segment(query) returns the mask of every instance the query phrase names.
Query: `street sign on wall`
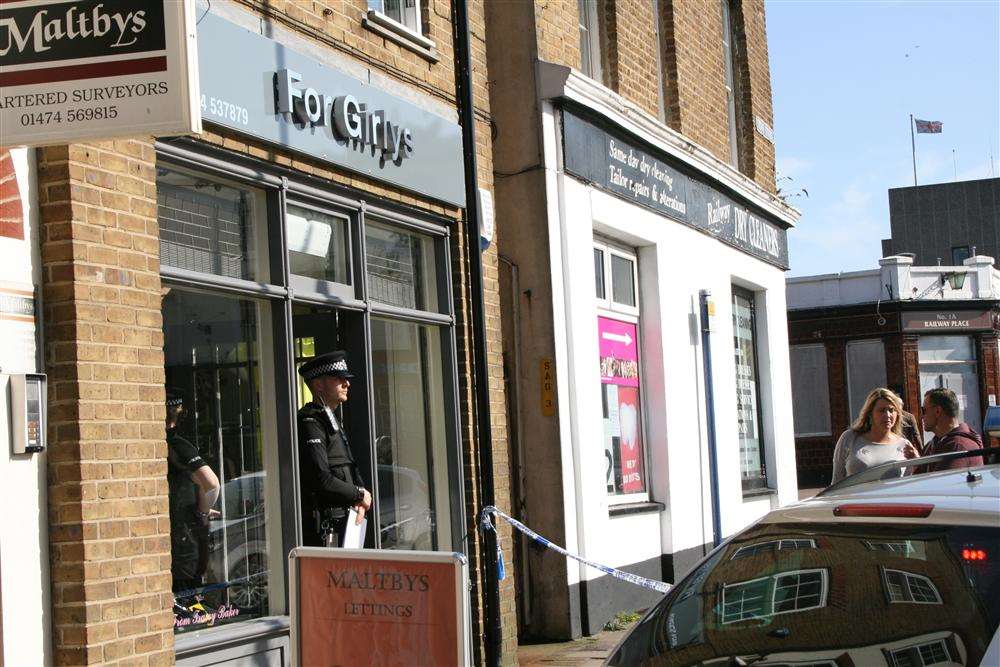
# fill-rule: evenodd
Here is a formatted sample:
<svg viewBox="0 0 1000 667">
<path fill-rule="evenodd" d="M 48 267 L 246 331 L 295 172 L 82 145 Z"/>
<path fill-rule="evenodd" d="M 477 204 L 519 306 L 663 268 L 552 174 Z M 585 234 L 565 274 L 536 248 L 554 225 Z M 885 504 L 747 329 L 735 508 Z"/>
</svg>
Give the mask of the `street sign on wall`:
<svg viewBox="0 0 1000 667">
<path fill-rule="evenodd" d="M 317 665 L 379 665 L 385 667 L 407 667 L 418 664 L 445 667 L 471 664 L 470 619 L 467 561 L 462 553 L 297 547 L 289 553 L 290 611 L 292 652 L 292 664 L 298 667 Z"/>
<path fill-rule="evenodd" d="M 46 0 L 8 0 L 0 3 L 0 146 L 30 146 L 112 138 L 117 136 L 198 133 L 201 129 L 193 0 L 76 0 L 65 2 Z"/>
</svg>

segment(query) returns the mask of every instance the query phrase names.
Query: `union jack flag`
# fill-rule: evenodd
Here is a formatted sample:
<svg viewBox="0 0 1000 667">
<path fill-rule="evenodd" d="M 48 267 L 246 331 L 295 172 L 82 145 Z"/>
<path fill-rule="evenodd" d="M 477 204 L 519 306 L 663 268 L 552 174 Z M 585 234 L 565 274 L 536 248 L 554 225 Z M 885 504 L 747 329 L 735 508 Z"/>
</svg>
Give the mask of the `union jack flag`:
<svg viewBox="0 0 1000 667">
<path fill-rule="evenodd" d="M 914 119 L 917 134 L 918 133 L 941 133 L 943 125 L 941 121 L 930 121 Z"/>
</svg>

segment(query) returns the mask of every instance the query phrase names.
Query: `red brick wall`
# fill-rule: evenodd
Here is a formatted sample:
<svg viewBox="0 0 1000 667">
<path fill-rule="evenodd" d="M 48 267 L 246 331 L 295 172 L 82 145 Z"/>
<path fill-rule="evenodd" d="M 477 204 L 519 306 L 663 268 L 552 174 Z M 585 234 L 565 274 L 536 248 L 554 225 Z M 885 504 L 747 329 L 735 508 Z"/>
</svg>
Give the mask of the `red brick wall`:
<svg viewBox="0 0 1000 667">
<path fill-rule="evenodd" d="M 15 239 L 24 239 L 24 230 L 23 209 L 12 158 L 9 150 L 0 150 L 0 236 Z"/>
</svg>

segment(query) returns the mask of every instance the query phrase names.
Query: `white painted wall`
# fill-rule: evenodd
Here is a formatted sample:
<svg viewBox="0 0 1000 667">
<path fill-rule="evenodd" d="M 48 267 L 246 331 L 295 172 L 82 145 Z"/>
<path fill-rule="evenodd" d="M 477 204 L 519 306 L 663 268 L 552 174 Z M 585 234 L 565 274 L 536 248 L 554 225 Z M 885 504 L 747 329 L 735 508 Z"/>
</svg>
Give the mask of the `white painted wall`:
<svg viewBox="0 0 1000 667">
<path fill-rule="evenodd" d="M 2 598 L 3 632 L 3 663 L 7 665 L 51 665 L 50 577 L 49 579 L 46 462 L 45 454 L 13 455 L 11 451 L 9 373 L 36 372 L 36 324 L 0 318 L 0 416 L 0 432 L 3 444 L 0 453 L 0 507 L 6 508 L 0 515 L 0 594 Z M 37 181 L 32 150 L 16 149 L 11 151 L 24 210 L 26 240 L 18 240 L 0 237 L 0 288 L 31 291 L 41 280 L 39 251 L 37 205 Z"/>
<path fill-rule="evenodd" d="M 1000 272 L 995 268 L 993 257 L 977 256 L 966 259 L 963 266 L 914 266 L 912 258 L 900 256 L 891 256 L 879 260 L 880 268 L 872 270 L 787 278 L 787 297 L 789 309 L 801 309 L 867 303 L 873 303 L 879 300 L 930 301 L 988 299 L 1000 298 Z M 953 274 L 965 275 L 962 286 L 956 289 L 946 279 Z"/>
<path fill-rule="evenodd" d="M 784 272 L 697 231 L 592 188 L 562 174 L 551 174 L 558 196 L 558 210 L 550 210 L 550 236 L 552 255 L 554 283 L 560 286 L 563 300 L 555 299 L 559 375 L 557 385 L 560 419 L 571 425 L 563 451 L 573 482 L 567 479 L 563 489 L 575 490 L 576 499 L 567 499 L 567 507 L 576 506 L 577 550 L 587 557 L 612 566 L 632 564 L 712 542 L 712 525 L 701 345 L 696 316 L 699 289 L 711 289 L 717 308 L 712 338 L 723 534 L 732 534 L 768 512 L 772 506 L 797 500 L 789 371 Z M 639 250 L 644 422 L 651 499 L 666 503 L 666 512 L 610 518 L 605 490 L 597 322 L 592 245 L 594 231 Z M 730 301 L 733 282 L 763 294 L 758 303 L 758 347 L 769 480 L 778 495 L 744 501 L 740 482 L 732 324 Z M 579 575 L 588 580 L 602 574 L 585 568 Z M 551 215 L 560 215 L 558 227 L 552 224 Z"/>
</svg>

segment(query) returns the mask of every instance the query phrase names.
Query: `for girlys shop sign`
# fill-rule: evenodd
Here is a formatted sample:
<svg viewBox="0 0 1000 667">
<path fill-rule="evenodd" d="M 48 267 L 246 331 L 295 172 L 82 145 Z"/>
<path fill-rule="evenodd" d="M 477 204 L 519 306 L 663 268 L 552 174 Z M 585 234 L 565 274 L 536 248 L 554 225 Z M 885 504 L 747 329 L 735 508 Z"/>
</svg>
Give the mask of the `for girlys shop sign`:
<svg viewBox="0 0 1000 667">
<path fill-rule="evenodd" d="M 609 494 L 639 493 L 645 490 L 640 419 L 637 325 L 605 317 L 598 317 L 598 326 L 604 426 L 604 436 L 607 489 Z"/>
</svg>

